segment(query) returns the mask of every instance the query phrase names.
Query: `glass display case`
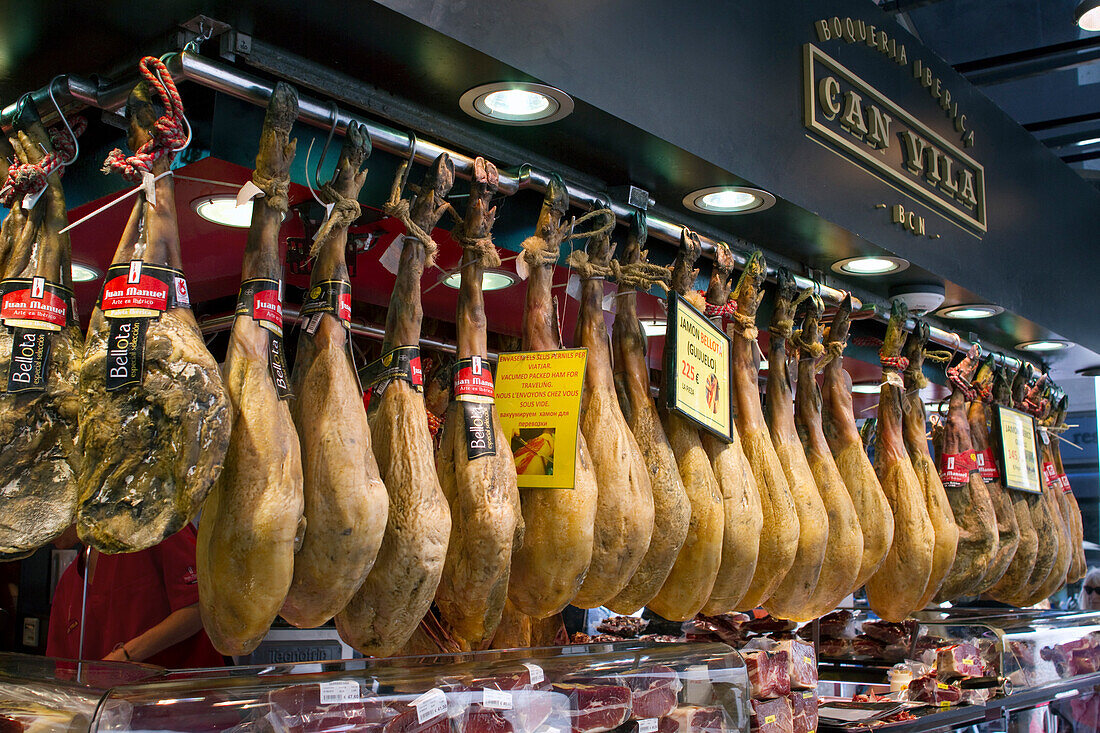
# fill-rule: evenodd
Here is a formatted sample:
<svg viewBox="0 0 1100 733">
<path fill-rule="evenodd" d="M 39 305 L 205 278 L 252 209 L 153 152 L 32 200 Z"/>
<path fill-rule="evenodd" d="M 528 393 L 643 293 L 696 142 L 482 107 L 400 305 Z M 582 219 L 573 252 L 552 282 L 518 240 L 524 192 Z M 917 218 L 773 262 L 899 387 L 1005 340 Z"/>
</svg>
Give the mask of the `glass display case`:
<svg viewBox="0 0 1100 733">
<path fill-rule="evenodd" d="M 374 733 L 597 733 L 614 729 L 627 733 L 720 733 L 749 730 L 748 674 L 740 655 L 724 644 L 651 644 L 623 643 L 376 660 L 360 659 L 320 664 L 294 664 L 172 672 L 141 668 L 134 678 L 81 683 L 67 681 L 66 670 L 77 663 L 44 660 L 59 673 L 52 681 L 48 669 L 30 670 L 17 655 L 0 655 L 0 682 L 7 688 L 28 684 L 40 692 L 23 702 L 12 692 L 12 708 L 0 706 L 0 731 L 5 731 L 4 718 L 39 713 L 18 730 L 67 731 L 212 731 L 294 733 L 353 730 Z"/>
</svg>

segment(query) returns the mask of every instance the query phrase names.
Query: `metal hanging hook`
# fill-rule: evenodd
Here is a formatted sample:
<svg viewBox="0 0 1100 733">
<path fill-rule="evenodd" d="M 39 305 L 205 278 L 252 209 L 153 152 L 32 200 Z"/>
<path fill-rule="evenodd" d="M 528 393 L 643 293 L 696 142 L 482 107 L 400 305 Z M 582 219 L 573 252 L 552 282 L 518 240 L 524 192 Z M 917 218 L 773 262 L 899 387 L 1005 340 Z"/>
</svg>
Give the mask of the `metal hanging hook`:
<svg viewBox="0 0 1100 733">
<path fill-rule="evenodd" d="M 201 44 L 212 37 L 213 33 L 213 28 L 206 28 L 204 23 L 201 19 L 199 22 L 199 30 L 196 36 L 189 41 L 183 46 L 183 50 L 193 53 L 199 53 Z"/>
<path fill-rule="evenodd" d="M 315 141 L 312 137 L 305 157 L 306 177 L 306 185 L 315 201 L 322 206 L 327 207 L 327 203 L 321 200 L 315 191 L 314 186 L 321 188 L 320 176 L 326 155 L 337 128 L 339 119 L 339 109 L 335 102 L 330 102 L 332 110 L 332 124 L 312 177 L 312 182 L 309 167 L 312 148 Z"/>
<path fill-rule="evenodd" d="M 59 162 L 63 167 L 67 167 L 73 163 L 79 156 L 80 151 L 78 139 L 74 132 L 68 119 L 64 114 L 54 94 L 54 85 L 57 80 L 63 78 L 64 75 L 58 75 L 51 80 L 47 88 L 49 97 L 57 113 L 59 118 L 66 129 L 73 144 L 74 152 L 69 160 Z"/>
</svg>

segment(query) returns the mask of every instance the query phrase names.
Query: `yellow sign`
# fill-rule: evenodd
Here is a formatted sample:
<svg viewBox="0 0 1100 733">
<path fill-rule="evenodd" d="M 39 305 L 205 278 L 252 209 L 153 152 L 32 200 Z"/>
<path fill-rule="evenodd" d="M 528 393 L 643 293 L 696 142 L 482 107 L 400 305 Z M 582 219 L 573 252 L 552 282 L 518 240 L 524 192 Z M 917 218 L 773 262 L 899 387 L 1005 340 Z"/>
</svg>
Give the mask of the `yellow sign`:
<svg viewBox="0 0 1100 733">
<path fill-rule="evenodd" d="M 1002 406 L 997 406 L 995 414 L 1000 437 L 1001 451 L 1001 461 L 1006 487 L 1033 493 L 1040 493 L 1042 487 L 1037 449 L 1035 421 L 1030 415 Z"/>
<path fill-rule="evenodd" d="M 732 438 L 730 388 L 731 357 L 729 337 L 679 295 L 671 294 L 669 300 L 669 329 L 666 336 L 665 359 L 667 386 L 666 398 L 668 407 L 727 441 Z"/>
<path fill-rule="evenodd" d="M 515 459 L 519 488 L 573 489 L 574 485 L 581 394 L 586 366 L 587 349 L 579 349 L 501 354 L 497 363 L 495 400 L 503 433 L 510 442 Z"/>
</svg>

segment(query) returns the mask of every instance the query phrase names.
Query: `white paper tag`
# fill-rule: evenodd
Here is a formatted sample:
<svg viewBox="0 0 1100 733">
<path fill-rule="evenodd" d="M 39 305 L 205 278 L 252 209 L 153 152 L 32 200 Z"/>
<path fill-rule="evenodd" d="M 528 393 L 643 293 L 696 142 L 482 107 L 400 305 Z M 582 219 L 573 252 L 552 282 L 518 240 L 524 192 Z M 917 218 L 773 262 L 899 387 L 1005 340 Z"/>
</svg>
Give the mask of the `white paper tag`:
<svg viewBox="0 0 1100 733">
<path fill-rule="evenodd" d="M 21 205 L 24 210 L 29 211 L 32 209 L 44 193 L 46 189 L 44 188 L 36 193 L 28 194 L 24 197 Z"/>
<path fill-rule="evenodd" d="M 1040 430 L 1040 434 L 1045 445 L 1049 445 L 1050 441 L 1047 429 L 1041 426 Z"/>
<path fill-rule="evenodd" d="M 607 312 L 614 314 L 617 312 L 617 295 L 616 291 L 604 296 L 602 303 L 602 309 Z"/>
<path fill-rule="evenodd" d="M 404 235 L 396 237 L 383 253 L 379 259 L 379 263 L 388 271 L 395 275 L 398 273 L 400 261 L 404 244 Z"/>
<path fill-rule="evenodd" d="M 144 193 L 145 198 L 149 205 L 156 208 L 155 176 L 148 172 L 142 172 L 142 178 L 141 187 Z"/>
<path fill-rule="evenodd" d="M 517 274 L 521 280 L 526 280 L 529 276 L 530 273 L 528 264 L 525 258 L 525 254 L 521 251 L 517 257 L 515 267 Z"/>
<path fill-rule="evenodd" d="M 372 693 L 377 693 L 379 689 L 379 683 L 377 679 L 376 678 L 372 680 L 371 689 Z"/>
<path fill-rule="evenodd" d="M 186 307 L 190 307 L 189 294 L 185 278 L 175 275 L 174 280 L 175 299 L 178 306 Z"/>
<path fill-rule="evenodd" d="M 637 727 L 638 725 L 637 733 L 654 733 L 658 730 L 659 722 L 657 718 L 646 718 L 637 720 Z"/>
<path fill-rule="evenodd" d="M 448 707 L 445 693 L 440 688 L 433 688 L 415 699 L 412 703 L 417 712 L 418 723 L 422 724 L 447 712 Z"/>
<path fill-rule="evenodd" d="M 354 680 L 335 680 L 337 681 L 321 682 L 319 687 L 320 704 L 324 705 L 354 702 L 358 702 L 361 696 L 359 683 Z"/>
<path fill-rule="evenodd" d="M 512 710 L 512 696 L 510 692 L 488 688 L 483 689 L 483 698 L 482 703 L 484 707 L 493 709 L 508 710 Z"/>
<path fill-rule="evenodd" d="M 255 198 L 264 196 L 265 194 L 259 187 L 255 185 L 253 181 L 249 180 L 241 187 L 236 196 L 236 206 L 241 206 Z"/>
<path fill-rule="evenodd" d="M 310 317 L 305 328 L 306 332 L 311 335 L 314 334 L 322 318 L 323 314 L 322 313 L 318 313 Z"/>
<path fill-rule="evenodd" d="M 681 676 L 685 685 L 684 694 L 684 703 L 692 705 L 704 705 L 709 704 L 711 697 L 710 671 L 707 665 L 693 665 L 682 671 Z"/>
<path fill-rule="evenodd" d="M 580 280 L 578 275 L 574 273 L 570 275 L 569 279 L 566 286 L 566 292 L 567 296 L 572 298 L 575 300 L 579 300 L 580 294 Z"/>
<path fill-rule="evenodd" d="M 530 678 L 530 685 L 536 685 L 545 680 L 545 674 L 543 669 L 539 665 L 532 663 L 523 663 L 523 666 L 528 670 Z"/>
</svg>

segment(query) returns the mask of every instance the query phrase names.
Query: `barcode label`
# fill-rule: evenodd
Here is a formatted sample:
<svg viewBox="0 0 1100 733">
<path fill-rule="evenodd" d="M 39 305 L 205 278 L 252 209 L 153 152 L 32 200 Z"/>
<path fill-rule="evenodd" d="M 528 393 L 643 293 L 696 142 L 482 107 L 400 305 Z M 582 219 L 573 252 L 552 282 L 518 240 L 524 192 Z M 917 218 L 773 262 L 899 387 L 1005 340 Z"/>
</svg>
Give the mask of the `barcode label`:
<svg viewBox="0 0 1100 733">
<path fill-rule="evenodd" d="M 434 688 L 415 699 L 412 704 L 417 711 L 418 723 L 422 724 L 447 712 L 447 700 L 444 692 L 438 688 Z"/>
<path fill-rule="evenodd" d="M 319 684 L 320 703 L 323 705 L 356 702 L 361 699 L 359 682 L 352 680 L 336 680 L 338 681 L 323 682 Z"/>
</svg>

